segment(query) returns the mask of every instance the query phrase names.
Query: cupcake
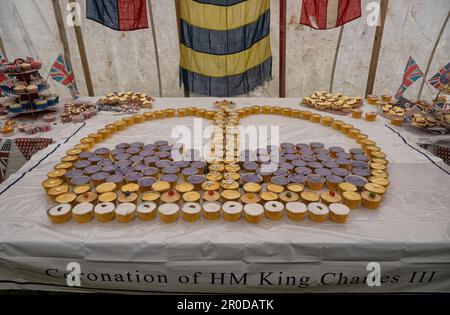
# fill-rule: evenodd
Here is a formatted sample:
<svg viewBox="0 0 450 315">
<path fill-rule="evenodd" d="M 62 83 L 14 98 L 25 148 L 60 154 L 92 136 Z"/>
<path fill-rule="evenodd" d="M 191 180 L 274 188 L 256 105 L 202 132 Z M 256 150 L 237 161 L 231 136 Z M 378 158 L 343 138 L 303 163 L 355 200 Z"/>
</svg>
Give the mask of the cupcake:
<svg viewBox="0 0 450 315">
<path fill-rule="evenodd" d="M 151 191 L 147 191 L 149 192 L 142 193 L 140 198 L 142 202 L 154 202 L 158 205 L 160 202 L 160 194 L 159 192 Z"/>
<path fill-rule="evenodd" d="M 323 176 L 315 174 L 310 174 L 312 175 L 308 175 L 307 178 L 306 183 L 309 188 L 313 190 L 319 190 L 323 187 L 325 182 L 325 178 Z"/>
<path fill-rule="evenodd" d="M 60 204 L 55 206 L 48 209 L 47 214 L 53 223 L 59 224 L 67 222 L 71 219 L 72 213 L 72 206 L 69 204 Z"/>
<path fill-rule="evenodd" d="M 308 218 L 313 221 L 316 222 L 322 222 L 328 219 L 329 215 L 329 208 L 325 204 L 317 202 L 313 202 L 313 203 L 308 204 Z"/>
<path fill-rule="evenodd" d="M 83 203 L 91 203 L 95 205 L 97 201 L 98 196 L 97 193 L 88 191 L 86 191 L 84 192 L 79 194 L 76 199 L 76 203 L 80 204 Z M 77 186 L 77 192 L 80 192 L 80 188 L 81 189 L 87 186 L 89 187 L 88 185 L 84 185 L 82 186 Z M 75 188 L 74 191 L 75 193 Z"/>
<path fill-rule="evenodd" d="M 243 210 L 243 206 L 241 203 L 233 201 L 227 201 L 222 205 L 223 215 L 223 216 L 225 220 L 233 222 L 234 221 L 238 221 L 241 217 L 242 212 Z"/>
<path fill-rule="evenodd" d="M 170 184 L 168 182 L 160 181 L 156 181 L 152 186 L 152 190 L 156 192 L 161 193 L 168 191 L 170 188 Z"/>
<path fill-rule="evenodd" d="M 254 203 L 249 203 L 244 206 L 244 217 L 247 222 L 255 224 L 260 222 L 263 219 L 264 215 L 264 208 L 260 204 Z"/>
<path fill-rule="evenodd" d="M 55 202 L 59 204 L 67 204 L 65 203 L 73 204 L 75 201 L 77 197 L 77 195 L 73 193 L 67 192 L 65 193 L 63 193 L 55 197 Z"/>
<path fill-rule="evenodd" d="M 285 204 L 291 202 L 295 202 L 299 200 L 299 196 L 297 193 L 289 191 L 284 191 L 279 194 L 279 200 L 283 203 Z"/>
<path fill-rule="evenodd" d="M 192 222 L 196 221 L 200 218 L 201 212 L 201 207 L 199 203 L 195 202 L 188 202 L 183 205 L 182 209 L 182 216 L 185 221 Z"/>
<path fill-rule="evenodd" d="M 110 202 L 105 202 L 107 203 L 100 203 L 96 205 L 94 209 L 94 214 L 97 222 L 106 223 L 112 221 L 114 218 L 115 211 L 115 206 L 114 204 Z"/>
<path fill-rule="evenodd" d="M 185 192 L 182 196 L 184 202 L 199 202 L 201 198 L 201 194 L 195 191 L 187 191 L 189 192 Z"/>
<path fill-rule="evenodd" d="M 266 218 L 270 219 L 271 220 L 279 220 L 282 218 L 283 214 L 284 206 L 281 202 L 275 201 L 269 201 L 264 204 L 265 214 Z"/>
<path fill-rule="evenodd" d="M 333 222 L 340 223 L 345 223 L 350 213 L 350 208 L 340 203 L 333 203 L 329 205 L 329 214 L 330 218 Z"/>
<path fill-rule="evenodd" d="M 181 199 L 181 195 L 175 190 L 172 190 L 172 189 L 163 193 L 160 198 L 161 202 L 166 203 L 177 203 Z"/>
<path fill-rule="evenodd" d="M 307 212 L 307 208 L 305 204 L 301 202 L 289 202 L 285 205 L 288 214 L 288 218 L 294 221 L 299 221 L 303 220 L 306 216 Z"/>
<path fill-rule="evenodd" d="M 377 114 L 376 112 L 369 112 L 365 114 L 365 117 L 366 121 L 373 122 L 376 120 Z"/>
<path fill-rule="evenodd" d="M 206 220 L 215 220 L 220 218 L 221 211 L 221 205 L 219 202 L 211 201 L 209 202 L 204 202 L 202 207 L 203 209 L 203 214 Z"/>
<path fill-rule="evenodd" d="M 241 194 L 239 191 L 235 190 L 223 190 L 221 194 L 223 204 L 224 203 L 230 201 L 238 201 L 241 196 Z"/>
<path fill-rule="evenodd" d="M 320 197 L 318 193 L 310 191 L 303 191 L 300 195 L 301 198 L 305 204 L 313 203 L 314 202 L 318 202 L 320 199 Z"/>
<path fill-rule="evenodd" d="M 265 203 L 270 201 L 274 201 L 278 200 L 278 195 L 276 193 L 269 191 L 265 191 L 260 194 L 261 200 L 261 201 L 264 205 Z"/>
<path fill-rule="evenodd" d="M 339 203 L 343 200 L 342 199 L 341 195 L 340 195 L 334 191 L 326 191 L 328 192 L 323 192 L 320 194 L 321 202 L 325 204 L 325 205 L 329 205 L 333 203 Z"/>
<path fill-rule="evenodd" d="M 221 197 L 219 191 L 209 190 L 204 192 L 202 197 L 203 199 L 203 201 L 218 201 L 220 198 Z"/>
<path fill-rule="evenodd" d="M 373 192 L 367 191 L 365 191 L 361 193 L 362 203 L 363 207 L 369 209 L 378 209 L 380 205 L 381 201 L 381 196 L 378 194 L 372 191 Z"/>
<path fill-rule="evenodd" d="M 84 224 L 82 223 L 87 223 L 93 219 L 94 215 L 94 206 L 92 203 L 88 202 L 84 202 L 75 206 L 72 210 L 72 215 L 76 222 L 79 223 Z"/>
<path fill-rule="evenodd" d="M 161 221 L 167 223 L 171 223 L 175 222 L 178 218 L 180 210 L 180 206 L 174 203 L 165 203 L 158 208 L 159 217 Z"/>
<path fill-rule="evenodd" d="M 122 223 L 126 223 L 130 222 L 134 219 L 136 210 L 136 205 L 132 203 L 120 203 L 115 210 L 115 216 L 118 222 Z"/>
<path fill-rule="evenodd" d="M 143 221 L 148 221 L 153 220 L 156 216 L 156 210 L 157 206 L 155 202 L 144 202 L 139 205 L 137 209 L 138 217 Z"/>
<path fill-rule="evenodd" d="M 351 191 L 344 191 L 342 194 L 343 199 L 343 203 L 351 209 L 353 209 L 358 208 L 361 204 L 361 196 L 359 193 Z"/>
</svg>

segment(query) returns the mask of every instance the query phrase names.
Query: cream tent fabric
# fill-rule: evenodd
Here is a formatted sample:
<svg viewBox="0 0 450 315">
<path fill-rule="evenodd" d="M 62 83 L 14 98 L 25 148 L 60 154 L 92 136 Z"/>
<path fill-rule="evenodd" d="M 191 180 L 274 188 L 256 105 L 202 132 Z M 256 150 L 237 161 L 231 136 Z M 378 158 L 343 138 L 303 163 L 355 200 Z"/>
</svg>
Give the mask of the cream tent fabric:
<svg viewBox="0 0 450 315">
<path fill-rule="evenodd" d="M 116 32 L 85 18 L 85 0 L 79 0 L 82 16 L 81 28 L 83 33 L 95 94 L 100 95 L 113 91 L 130 90 L 141 90 L 158 97 L 158 79 L 152 33 L 150 29 L 128 32 Z M 424 71 L 435 42 L 450 7 L 449 0 L 396 0 L 389 3 L 374 90 L 374 94 L 394 93 L 400 84 L 403 70 L 409 55 L 413 56 Z M 287 58 L 286 97 L 299 97 L 307 95 L 318 89 L 328 88 L 340 28 L 325 31 L 317 31 L 298 24 L 302 0 L 287 0 Z M 44 61 L 43 70 L 48 71 L 55 58 L 63 50 L 59 37 L 51 0 L 0 0 L 0 35 L 9 59 L 31 55 Z M 380 1 L 363 0 L 363 17 L 345 25 L 336 67 L 333 90 L 355 95 L 364 95 L 366 86 L 375 29 L 366 25 L 368 3 Z M 152 0 L 161 73 L 162 91 L 163 96 L 183 96 L 178 79 L 178 41 L 175 2 L 166 0 Z M 271 0 L 271 43 L 274 61 L 273 66 L 273 80 L 257 90 L 250 96 L 278 97 L 279 0 Z M 82 94 L 87 94 L 86 86 L 75 36 L 74 28 L 65 25 L 75 74 Z M 450 28 L 448 24 L 443 33 L 430 67 L 429 78 L 448 62 L 448 52 L 450 48 Z M 416 98 L 422 81 L 418 81 L 406 91 L 405 97 Z M 426 84 L 423 93 L 424 98 L 432 97 L 435 91 Z M 67 89 L 55 83 L 54 88 L 63 96 L 70 95 Z M 69 1 L 59 0 L 63 17 L 67 15 L 66 6 Z"/>
</svg>

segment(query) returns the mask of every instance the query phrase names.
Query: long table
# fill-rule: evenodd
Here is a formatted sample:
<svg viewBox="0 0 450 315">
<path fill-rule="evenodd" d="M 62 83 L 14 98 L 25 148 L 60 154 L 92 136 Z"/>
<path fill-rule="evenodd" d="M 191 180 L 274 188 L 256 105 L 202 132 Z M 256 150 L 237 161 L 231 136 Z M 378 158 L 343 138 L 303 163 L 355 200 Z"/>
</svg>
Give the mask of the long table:
<svg viewBox="0 0 450 315">
<path fill-rule="evenodd" d="M 140 293 L 177 292 L 215 293 L 221 292 L 450 292 L 450 168 L 415 144 L 409 131 L 400 127 L 393 127 L 380 116 L 374 124 L 346 116 L 330 115 L 353 125 L 369 135 L 388 154 L 391 183 L 380 209 L 371 211 L 362 208 L 353 210 L 346 224 L 337 224 L 330 221 L 318 224 L 308 220 L 294 222 L 286 218 L 276 222 L 266 220 L 254 226 L 243 221 L 231 223 L 224 220 L 187 223 L 180 219 L 174 224 L 164 224 L 157 219 L 149 222 L 134 221 L 128 224 L 91 222 L 83 225 L 72 222 L 60 225 L 51 224 L 45 212 L 52 204 L 40 184 L 63 155 L 84 137 L 120 117 L 110 113 L 101 113 L 95 117 L 61 134 L 61 139 L 33 156 L 23 167 L 0 186 L 0 289 L 19 289 Z M 349 149 L 357 146 L 353 140 L 332 129 L 303 120 L 271 115 L 256 115 L 242 119 L 241 126 L 279 131 L 279 142 L 324 142 L 326 146 L 339 145 Z M 209 125 L 209 121 L 187 117 L 151 121 L 135 125 L 105 141 L 104 145 L 111 147 L 120 142 L 142 141 L 148 143 L 163 139 L 177 141 L 170 136 L 185 136 L 189 129 L 197 141 L 203 135 L 197 131 Z M 196 106 L 212 109 L 213 98 L 159 98 L 154 105 L 155 109 Z M 299 108 L 298 99 L 235 98 L 238 107 L 253 105 L 269 105 Z M 81 268 L 81 286 L 69 286 L 66 277 L 76 266 Z M 381 275 L 378 282 L 365 280 L 376 274 Z M 370 110 L 369 104 L 362 110 Z"/>
</svg>

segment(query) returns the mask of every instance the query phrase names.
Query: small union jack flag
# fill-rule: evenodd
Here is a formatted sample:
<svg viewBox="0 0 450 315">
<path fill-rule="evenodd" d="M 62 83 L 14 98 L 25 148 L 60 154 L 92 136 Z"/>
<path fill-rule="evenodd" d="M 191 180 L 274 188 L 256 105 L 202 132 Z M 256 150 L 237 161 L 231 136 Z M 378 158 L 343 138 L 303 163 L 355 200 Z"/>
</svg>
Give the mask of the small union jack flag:
<svg viewBox="0 0 450 315">
<path fill-rule="evenodd" d="M 417 80 L 423 76 L 423 72 L 422 71 L 413 58 L 410 56 L 404 72 L 403 79 L 403 81 L 397 92 L 395 96 L 397 99 L 401 96 L 403 95 L 407 88 L 411 85 Z"/>
<path fill-rule="evenodd" d="M 437 73 L 430 79 L 428 81 L 432 86 L 439 90 L 442 85 L 450 83 L 450 64 L 449 62 L 446 66 L 439 70 L 439 72 Z"/>
<path fill-rule="evenodd" d="M 65 61 L 62 55 L 59 55 L 56 60 L 52 66 L 49 74 L 52 78 L 54 80 L 60 83 L 69 88 L 71 94 L 74 99 L 78 98 L 79 93 L 71 67 Z"/>
<path fill-rule="evenodd" d="M 8 76 L 4 73 L 3 72 L 0 67 L 0 84 L 7 80 L 8 80 Z M 0 66 L 1 66 L 6 67 L 6 63 L 8 62 L 6 58 L 0 53 Z M 2 89 L 1 87 L 0 90 L 0 96 L 3 96 Z"/>
</svg>

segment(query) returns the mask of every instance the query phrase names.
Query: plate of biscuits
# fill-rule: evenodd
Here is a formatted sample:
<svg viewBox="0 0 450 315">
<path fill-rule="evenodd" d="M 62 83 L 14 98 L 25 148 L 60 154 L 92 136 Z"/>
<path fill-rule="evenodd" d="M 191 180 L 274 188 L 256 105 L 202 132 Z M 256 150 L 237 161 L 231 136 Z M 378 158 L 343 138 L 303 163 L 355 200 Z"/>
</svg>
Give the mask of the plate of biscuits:
<svg viewBox="0 0 450 315">
<path fill-rule="evenodd" d="M 321 91 L 317 91 L 308 97 L 303 98 L 300 104 L 307 107 L 336 114 L 345 115 L 350 114 L 353 110 L 362 106 L 363 102 L 362 97 L 353 97 L 345 95 L 341 93 L 330 93 L 325 90 Z"/>
</svg>

